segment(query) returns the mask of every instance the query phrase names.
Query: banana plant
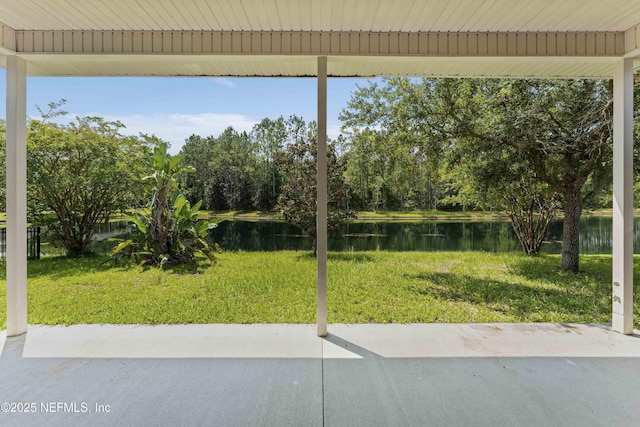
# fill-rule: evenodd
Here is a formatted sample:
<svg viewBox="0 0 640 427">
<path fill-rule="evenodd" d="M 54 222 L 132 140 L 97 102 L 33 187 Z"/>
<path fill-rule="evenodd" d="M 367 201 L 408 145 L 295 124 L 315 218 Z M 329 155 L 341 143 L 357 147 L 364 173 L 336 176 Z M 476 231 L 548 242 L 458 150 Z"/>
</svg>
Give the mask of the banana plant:
<svg viewBox="0 0 640 427">
<path fill-rule="evenodd" d="M 111 255 L 116 258 L 121 257 L 132 258 L 141 265 L 149 265 L 181 264 L 195 261 L 199 257 L 203 257 L 214 263 L 216 259 L 215 253 L 221 249 L 214 243 L 211 247 L 205 239 L 209 231 L 218 226 L 215 222 L 201 217 L 199 212 L 202 202 L 198 202 L 192 206 L 178 187 L 176 178 L 183 174 L 196 172 L 194 168 L 182 165 L 182 156 L 168 156 L 166 143 L 161 143 L 154 151 L 149 163 L 152 173 L 142 179 L 153 182 L 150 209 L 128 211 L 129 220 L 135 227 L 133 238 L 124 241 L 114 248 Z"/>
</svg>

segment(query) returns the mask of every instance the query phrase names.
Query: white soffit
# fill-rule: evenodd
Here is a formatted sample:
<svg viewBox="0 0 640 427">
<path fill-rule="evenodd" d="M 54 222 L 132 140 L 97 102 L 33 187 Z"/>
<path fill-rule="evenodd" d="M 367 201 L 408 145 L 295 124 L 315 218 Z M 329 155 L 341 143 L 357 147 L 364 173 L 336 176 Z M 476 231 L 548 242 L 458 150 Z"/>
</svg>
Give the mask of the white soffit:
<svg viewBox="0 0 640 427">
<path fill-rule="evenodd" d="M 317 72 L 316 56 L 249 56 L 227 55 L 203 56 L 190 55 L 174 56 L 106 55 L 37 55 L 29 58 L 27 64 L 29 76 L 182 76 L 273 77 L 281 76 L 314 77 Z M 474 57 L 449 58 L 445 57 L 409 58 L 397 57 L 328 57 L 328 76 L 333 77 L 414 76 L 437 77 L 476 77 L 609 78 L 612 74 L 617 61 L 610 58 L 549 58 L 542 61 L 538 58 Z M 5 65 L 2 57 L 0 65 Z"/>
<path fill-rule="evenodd" d="M 350 58 L 332 57 L 329 61 L 329 73 L 333 76 L 414 76 L 437 77 L 469 77 L 568 78 L 609 78 L 612 74 L 617 61 L 609 58 L 547 58 L 541 61 L 540 58 L 482 57 L 468 57 L 390 58 L 361 57 L 354 60 Z"/>
<path fill-rule="evenodd" d="M 35 76 L 147 76 L 263 76 L 267 77 L 282 76 L 315 76 L 317 71 L 316 57 L 300 56 L 291 57 L 281 56 L 199 55 L 170 55 L 166 56 L 152 55 L 38 55 L 27 58 L 28 75 Z"/>
</svg>

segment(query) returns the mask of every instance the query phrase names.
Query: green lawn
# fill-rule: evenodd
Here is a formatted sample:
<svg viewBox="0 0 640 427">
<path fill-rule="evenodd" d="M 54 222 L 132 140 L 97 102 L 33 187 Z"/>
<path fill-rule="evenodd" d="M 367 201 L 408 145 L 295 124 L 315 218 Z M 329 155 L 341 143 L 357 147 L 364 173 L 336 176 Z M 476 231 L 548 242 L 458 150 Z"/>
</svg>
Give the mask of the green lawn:
<svg viewBox="0 0 640 427">
<path fill-rule="evenodd" d="M 611 304 L 611 256 L 582 255 L 582 273 L 576 275 L 558 271 L 559 256 L 529 258 L 519 254 L 392 252 L 330 253 L 328 297 L 329 321 L 333 323 L 490 322 L 610 322 Z M 304 252 L 258 252 L 254 253 L 222 253 L 218 266 L 159 270 L 154 268 L 116 267 L 102 263 L 103 258 L 68 259 L 52 258 L 28 262 L 29 322 L 34 324 L 125 323 L 159 324 L 170 323 L 315 323 L 315 260 Z M 0 280 L 0 330 L 5 327 L 5 278 L 3 268 Z M 636 327 L 640 326 L 640 293 L 636 292 Z M 636 281 L 640 276 L 636 268 Z"/>
</svg>

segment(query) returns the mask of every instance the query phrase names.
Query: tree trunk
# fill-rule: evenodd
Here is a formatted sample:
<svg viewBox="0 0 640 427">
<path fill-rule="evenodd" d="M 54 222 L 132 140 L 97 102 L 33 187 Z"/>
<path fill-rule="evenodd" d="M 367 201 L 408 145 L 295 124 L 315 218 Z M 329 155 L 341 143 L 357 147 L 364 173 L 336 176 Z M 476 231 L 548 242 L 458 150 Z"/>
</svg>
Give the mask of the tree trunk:
<svg viewBox="0 0 640 427">
<path fill-rule="evenodd" d="M 311 236 L 312 238 L 312 245 L 313 257 L 316 258 L 317 258 L 317 237 L 315 236 Z"/>
<path fill-rule="evenodd" d="M 579 188 L 577 191 L 573 188 L 565 190 L 564 199 L 564 210 L 563 233 L 561 269 L 577 273 L 579 270 L 579 222 L 581 214 L 581 194 Z"/>
<path fill-rule="evenodd" d="M 526 209 L 516 206 L 511 207 L 507 212 L 511 220 L 514 231 L 519 240 L 524 251 L 528 255 L 537 255 L 540 251 L 542 244 L 547 233 L 556 208 L 556 202 L 554 199 L 543 202 L 533 199 Z"/>
</svg>

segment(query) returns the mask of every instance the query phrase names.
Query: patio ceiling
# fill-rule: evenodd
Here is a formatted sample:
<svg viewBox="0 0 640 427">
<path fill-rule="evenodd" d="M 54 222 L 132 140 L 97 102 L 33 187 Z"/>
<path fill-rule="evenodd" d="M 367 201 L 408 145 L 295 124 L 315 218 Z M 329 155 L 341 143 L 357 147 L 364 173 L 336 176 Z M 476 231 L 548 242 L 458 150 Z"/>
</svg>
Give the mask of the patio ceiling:
<svg viewBox="0 0 640 427">
<path fill-rule="evenodd" d="M 5 24 L 17 30 L 65 30 L 236 31 L 411 32 L 560 32 L 567 31 L 588 32 L 593 31 L 614 32 L 625 31 L 640 23 L 640 3 L 632 0 L 435 0 L 261 0 L 71 0 L 1 0 L 0 13 Z"/>
<path fill-rule="evenodd" d="M 328 75 L 335 76 L 411 75 L 418 76 L 610 77 L 620 58 L 636 56 L 640 50 L 640 2 L 633 0 L 424 0 L 270 0 L 260 1 L 237 0 L 0 0 L 0 54 L 17 54 L 27 60 L 28 75 L 293 76 L 316 76 L 316 56 L 328 56 Z"/>
</svg>

